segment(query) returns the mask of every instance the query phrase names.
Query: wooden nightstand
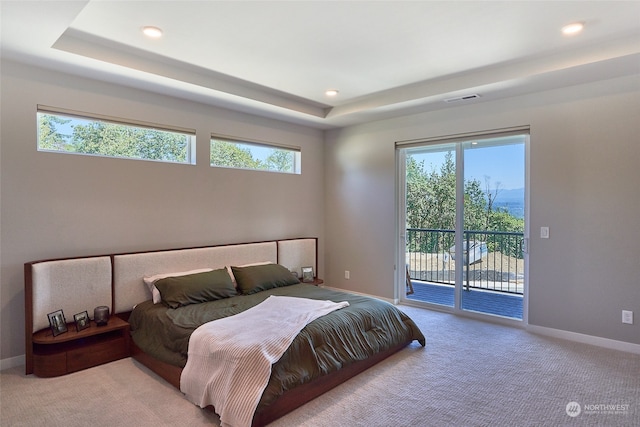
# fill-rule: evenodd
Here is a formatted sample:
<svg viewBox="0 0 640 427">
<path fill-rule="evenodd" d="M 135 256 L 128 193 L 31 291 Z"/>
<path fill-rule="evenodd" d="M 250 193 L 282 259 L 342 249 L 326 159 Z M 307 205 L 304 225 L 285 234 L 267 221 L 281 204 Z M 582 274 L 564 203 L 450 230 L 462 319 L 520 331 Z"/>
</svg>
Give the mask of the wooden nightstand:
<svg viewBox="0 0 640 427">
<path fill-rule="evenodd" d="M 80 331 L 76 331 L 75 324 L 68 324 L 68 331 L 55 337 L 49 328 L 38 331 L 32 335 L 33 353 L 33 373 L 40 377 L 55 377 L 113 361 L 130 356 L 129 342 L 129 323 L 115 316 L 111 316 L 106 326 L 97 326 L 92 320 L 90 327 Z"/>
<path fill-rule="evenodd" d="M 312 282 L 301 282 L 308 284 L 318 286 L 324 283 L 323 279 L 315 278 L 314 279 Z"/>
</svg>

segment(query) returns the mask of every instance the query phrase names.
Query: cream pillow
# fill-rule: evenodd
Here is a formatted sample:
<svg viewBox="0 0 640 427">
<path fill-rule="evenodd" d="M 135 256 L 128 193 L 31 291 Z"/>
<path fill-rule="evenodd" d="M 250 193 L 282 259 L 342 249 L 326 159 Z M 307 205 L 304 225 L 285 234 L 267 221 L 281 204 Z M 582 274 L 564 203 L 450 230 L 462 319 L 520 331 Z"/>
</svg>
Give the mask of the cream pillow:
<svg viewBox="0 0 640 427">
<path fill-rule="evenodd" d="M 204 268 L 181 272 L 165 273 L 159 274 L 152 276 L 145 276 L 143 279 L 144 282 L 148 287 L 152 294 L 153 302 L 155 304 L 161 303 L 161 295 L 155 285 L 155 281 L 169 277 L 176 277 L 199 273 L 214 271 L 212 268 Z"/>
</svg>

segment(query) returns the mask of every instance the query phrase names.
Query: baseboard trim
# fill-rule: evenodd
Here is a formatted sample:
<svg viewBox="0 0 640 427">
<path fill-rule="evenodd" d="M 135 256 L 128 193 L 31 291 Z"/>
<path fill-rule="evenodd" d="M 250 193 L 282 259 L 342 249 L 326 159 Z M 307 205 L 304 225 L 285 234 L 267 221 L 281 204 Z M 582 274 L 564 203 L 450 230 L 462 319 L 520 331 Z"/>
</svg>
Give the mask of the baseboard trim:
<svg viewBox="0 0 640 427">
<path fill-rule="evenodd" d="M 533 325 L 526 325 L 526 330 L 532 333 L 554 337 L 597 346 L 636 354 L 640 354 L 640 344 L 637 344 L 584 334 L 563 330 Z"/>
<path fill-rule="evenodd" d="M 0 371 L 12 368 L 18 366 L 24 366 L 25 364 L 25 355 L 22 355 L 14 357 L 0 360 Z"/>
<path fill-rule="evenodd" d="M 364 296 L 378 299 L 383 300 L 390 303 L 394 305 L 398 305 L 399 304 L 399 300 L 395 299 L 391 299 L 373 295 L 371 294 L 363 293 L 345 289 L 326 286 L 321 286 L 325 288 L 336 291 L 345 292 L 361 296 Z"/>
<path fill-rule="evenodd" d="M 486 321 L 523 328 L 529 332 L 568 340 L 597 346 L 636 354 L 640 354 L 640 344 L 637 344 L 600 337 L 562 330 L 528 324 L 520 321 L 512 322 L 508 319 L 504 321 L 498 317 L 492 319 L 482 317 L 466 316 L 477 320 Z M 399 300 L 384 298 L 372 295 L 339 288 L 327 287 L 328 289 L 381 299 L 396 305 L 400 304 Z M 459 314 L 451 311 L 445 311 L 455 315 Z M 425 309 L 440 311 L 436 309 L 426 308 Z"/>
</svg>

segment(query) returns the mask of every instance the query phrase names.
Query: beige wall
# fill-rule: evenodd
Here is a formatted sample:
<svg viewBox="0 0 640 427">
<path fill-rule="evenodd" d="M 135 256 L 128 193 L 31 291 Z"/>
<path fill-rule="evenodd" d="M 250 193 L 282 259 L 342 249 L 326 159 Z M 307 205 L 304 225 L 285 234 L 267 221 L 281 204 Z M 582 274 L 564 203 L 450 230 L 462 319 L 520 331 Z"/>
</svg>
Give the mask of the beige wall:
<svg viewBox="0 0 640 427">
<path fill-rule="evenodd" d="M 324 193 L 322 132 L 316 130 L 76 77 L 5 62 L 2 66 L 1 122 L 0 297 L 0 360 L 24 355 L 24 316 L 23 263 L 37 259 L 177 247 L 307 236 L 319 236 L 321 248 L 324 243 L 324 217 L 320 202 Z M 38 104 L 197 129 L 197 165 L 188 165 L 36 152 L 36 108 Z M 212 132 L 302 147 L 302 176 L 264 172 L 219 169 L 208 166 L 209 136 Z M 324 261 L 321 255 L 318 271 L 322 276 Z"/>
<path fill-rule="evenodd" d="M 532 325 L 640 344 L 640 222 L 637 217 L 640 210 L 640 80 L 635 76 L 564 89 L 386 120 L 329 132 L 325 136 L 326 222 L 326 281 L 333 286 L 394 299 L 395 223 L 395 141 L 528 125 L 531 129 L 530 156 L 530 224 L 529 321 Z M 621 324 L 622 309 L 635 310 L 635 325 Z M 540 226 L 550 226 L 550 240 L 539 239 Z M 344 270 L 350 270 L 351 280 L 344 280 Z"/>
<path fill-rule="evenodd" d="M 395 160 L 394 141 L 524 125 L 531 125 L 530 168 L 531 210 L 530 324 L 640 344 L 640 222 L 636 221 L 640 206 L 640 143 L 640 89 L 637 76 L 430 113 L 419 114 L 328 132 L 324 137 L 321 131 L 11 63 L 2 63 L 0 174 L 0 360 L 24 355 L 23 263 L 36 259 L 301 236 L 320 237 L 320 273 L 328 285 L 394 299 L 395 227 Z M 197 129 L 197 166 L 43 153 L 36 152 L 36 104 L 42 104 Z M 302 146 L 304 173 L 300 176 L 216 169 L 207 166 L 209 133 L 213 132 Z M 635 310 L 635 325 L 620 323 L 621 309 Z M 550 226 L 551 238 L 545 241 L 538 238 L 539 226 Z M 344 270 L 351 271 L 351 280 L 344 280 Z"/>
</svg>

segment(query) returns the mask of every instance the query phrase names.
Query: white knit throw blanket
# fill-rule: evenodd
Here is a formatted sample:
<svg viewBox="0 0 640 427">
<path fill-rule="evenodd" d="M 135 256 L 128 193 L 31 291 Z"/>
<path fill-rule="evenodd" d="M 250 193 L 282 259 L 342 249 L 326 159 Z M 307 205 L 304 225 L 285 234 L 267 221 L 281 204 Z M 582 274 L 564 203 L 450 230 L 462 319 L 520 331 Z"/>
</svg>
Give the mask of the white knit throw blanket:
<svg viewBox="0 0 640 427">
<path fill-rule="evenodd" d="M 322 301 L 295 297 L 272 296 L 254 307 L 236 315 L 206 323 L 195 330 L 190 337 L 187 363 L 180 378 L 180 388 L 189 400 L 202 408 L 212 404 L 220 417 L 222 427 L 249 427 L 260 399 L 270 377 L 272 365 L 280 359 L 298 333 L 310 322 L 333 311 L 348 306 L 349 302 Z"/>
</svg>

